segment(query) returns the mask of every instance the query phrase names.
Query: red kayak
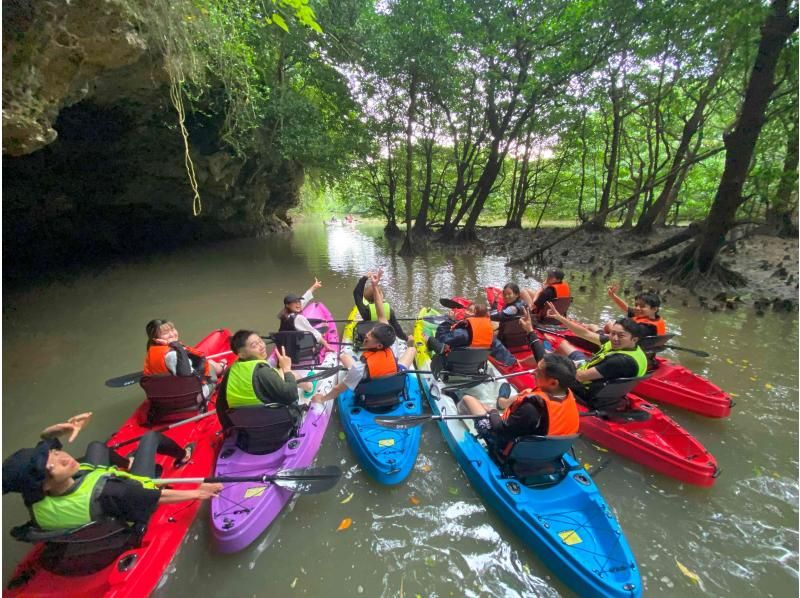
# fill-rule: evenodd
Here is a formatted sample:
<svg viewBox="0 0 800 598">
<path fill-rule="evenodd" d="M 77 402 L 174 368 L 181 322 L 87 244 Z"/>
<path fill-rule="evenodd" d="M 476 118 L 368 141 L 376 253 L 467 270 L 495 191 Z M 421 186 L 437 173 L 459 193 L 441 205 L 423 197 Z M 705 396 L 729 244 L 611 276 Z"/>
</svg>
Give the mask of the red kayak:
<svg viewBox="0 0 800 598">
<path fill-rule="evenodd" d="M 719 418 L 729 417 L 733 403 L 731 396 L 707 379 L 680 365 L 656 355 L 655 364 L 649 370 L 650 377 L 638 384 L 635 388 L 636 394 L 649 400 L 671 405 L 708 417 Z M 585 345 L 585 341 L 573 335 L 566 329 L 562 332 L 544 333 L 544 338 L 556 347 L 563 337 L 581 350 L 591 354 L 592 350 Z M 486 287 L 486 296 L 490 303 L 497 300 L 497 305 L 502 308 L 503 302 L 501 289 L 494 287 Z"/>
<path fill-rule="evenodd" d="M 47 570 L 41 559 L 45 544 L 37 544 L 17 567 L 4 593 L 5 596 L 111 597 L 140 597 L 149 595 L 155 588 L 181 544 L 200 506 L 200 500 L 159 506 L 150 519 L 139 546 L 122 552 L 107 566 L 93 573 L 64 575 Z M 159 455 L 156 462 L 163 467 L 162 477 L 207 477 L 211 475 L 221 439 L 219 421 L 214 413 L 195 422 L 177 426 L 164 433 L 183 446 L 191 442 L 196 443 L 191 462 L 177 469 L 172 458 Z M 146 400 L 107 442 L 109 446 L 143 435 L 151 429 L 145 424 L 150 402 Z M 195 347 L 206 355 L 219 354 L 229 350 L 229 330 L 218 330 L 210 334 Z M 133 443 L 117 449 L 123 456 L 133 451 L 138 444 Z M 176 489 L 196 489 L 195 484 L 169 486 Z M 235 356 L 231 353 L 223 356 L 229 364 L 235 360 Z M 213 395 L 208 408 L 213 409 L 216 395 Z"/>
<path fill-rule="evenodd" d="M 713 485 L 719 472 L 715 458 L 688 432 L 656 407 L 634 394 L 628 394 L 629 411 L 645 411 L 650 417 L 642 421 L 610 420 L 588 416 L 580 417 L 580 431 L 584 436 L 613 451 L 660 473 L 690 484 L 706 487 Z M 517 390 L 536 387 L 536 377 L 528 373 L 508 378 Z M 520 365 L 506 366 L 490 358 L 495 367 L 504 374 L 525 370 Z M 528 350 L 513 353 L 520 360 L 533 355 Z M 586 407 L 579 404 L 578 409 L 582 412 L 589 411 Z"/>
</svg>

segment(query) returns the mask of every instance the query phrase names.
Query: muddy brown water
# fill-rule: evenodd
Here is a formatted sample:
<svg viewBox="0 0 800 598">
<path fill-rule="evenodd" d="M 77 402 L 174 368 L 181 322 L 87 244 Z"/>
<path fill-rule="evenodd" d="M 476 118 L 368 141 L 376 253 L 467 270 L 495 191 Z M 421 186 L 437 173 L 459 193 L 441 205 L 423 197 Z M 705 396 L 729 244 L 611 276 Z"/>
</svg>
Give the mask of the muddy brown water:
<svg viewBox="0 0 800 598">
<path fill-rule="evenodd" d="M 34 442 L 41 428 L 81 411 L 92 410 L 95 418 L 74 445 L 74 453 L 79 455 L 89 440 L 108 436 L 142 401 L 140 388 L 106 389 L 102 381 L 140 368 L 144 349 L 144 324 L 154 316 L 174 319 L 184 341 L 194 342 L 216 327 L 274 330 L 283 294 L 304 291 L 317 275 L 325 284 L 317 295 L 337 317 L 346 317 L 352 303 L 351 290 L 361 272 L 379 265 L 385 268 L 389 299 L 398 315 L 411 316 L 443 295 L 477 296 L 481 286 L 510 280 L 533 285 L 500 257 L 453 254 L 438 248 L 412 260 L 395 256 L 378 228 L 326 227 L 308 222 L 284 237 L 227 242 L 75 277 L 69 284 L 50 283 L 3 297 L 3 456 Z M 729 420 L 712 420 L 668 407 L 663 409 L 706 445 L 724 470 L 713 489 L 692 488 L 579 440 L 576 451 L 583 462 L 595 465 L 612 458 L 595 479 L 607 501 L 614 509 L 641 568 L 647 596 L 796 596 L 798 591 L 798 314 L 767 314 L 760 318 L 750 309 L 715 314 L 668 304 L 662 311 L 679 344 L 711 352 L 706 360 L 682 352 L 665 355 L 712 379 L 735 396 L 737 404 Z M 207 509 L 202 511 L 157 591 L 157 595 L 345 596 L 552 596 L 572 594 L 481 501 L 459 469 L 435 425 L 425 429 L 415 469 L 405 483 L 393 488 L 382 487 L 365 476 L 349 449 L 335 415 L 316 462 L 340 465 L 346 474 L 336 491 L 295 500 L 255 544 L 235 555 L 216 554 L 210 538 Z M 605 292 L 606 281 L 569 271 L 573 288 L 588 287 L 574 299 L 574 314 L 594 322 L 617 314 Z M 3 497 L 3 578 L 5 582 L 27 547 L 9 538 L 8 529 L 27 518 L 18 494 Z M 335 531 L 345 516 L 354 520 L 348 531 Z M 697 576 L 697 582 L 681 571 L 681 565 Z"/>
</svg>

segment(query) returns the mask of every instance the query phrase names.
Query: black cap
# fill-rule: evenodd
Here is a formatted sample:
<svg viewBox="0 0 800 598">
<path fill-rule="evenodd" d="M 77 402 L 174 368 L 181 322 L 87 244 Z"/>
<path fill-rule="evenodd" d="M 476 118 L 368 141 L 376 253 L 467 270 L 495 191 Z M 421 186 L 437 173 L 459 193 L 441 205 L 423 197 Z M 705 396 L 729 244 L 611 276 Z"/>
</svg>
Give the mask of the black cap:
<svg viewBox="0 0 800 598">
<path fill-rule="evenodd" d="M 288 304 L 300 301 L 302 301 L 302 296 L 299 296 L 293 293 L 288 293 L 284 298 L 284 305 L 288 305 Z"/>
<path fill-rule="evenodd" d="M 44 498 L 43 483 L 46 476 L 46 466 L 50 450 L 55 448 L 60 449 L 62 444 L 57 439 L 40 441 L 34 448 L 21 449 L 3 461 L 2 469 L 2 493 L 17 492 L 21 493 L 26 504 L 30 505 Z"/>
</svg>

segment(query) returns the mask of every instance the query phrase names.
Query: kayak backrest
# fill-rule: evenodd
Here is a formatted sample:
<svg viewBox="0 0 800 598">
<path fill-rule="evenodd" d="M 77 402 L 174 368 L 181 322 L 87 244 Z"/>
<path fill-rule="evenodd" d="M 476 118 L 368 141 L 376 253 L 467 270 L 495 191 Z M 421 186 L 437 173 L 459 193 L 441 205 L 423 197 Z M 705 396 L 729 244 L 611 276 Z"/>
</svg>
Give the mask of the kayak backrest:
<svg viewBox="0 0 800 598">
<path fill-rule="evenodd" d="M 259 455 L 273 452 L 281 448 L 295 433 L 299 419 L 297 407 L 276 403 L 270 403 L 252 407 L 243 407 L 226 411 L 225 415 L 227 420 L 225 427 L 226 433 L 236 433 L 236 446 L 246 453 Z"/>
<path fill-rule="evenodd" d="M 569 451 L 579 434 L 563 436 L 538 436 L 534 435 L 518 437 L 512 442 L 512 446 L 506 458 L 506 469 L 513 475 L 520 478 L 525 478 L 527 483 L 531 477 L 540 474 L 550 474 L 563 469 L 562 456 Z"/>
<path fill-rule="evenodd" d="M 650 377 L 650 375 L 632 378 L 621 378 L 613 380 L 601 381 L 602 386 L 592 392 L 593 403 L 596 403 L 598 399 L 611 402 L 623 399 L 628 393 L 632 391 L 634 387 L 642 381 Z"/>
<path fill-rule="evenodd" d="M 471 374 L 485 374 L 487 362 L 490 352 L 488 349 L 454 348 L 443 357 L 443 361 L 441 374 L 446 375 Z"/>
<path fill-rule="evenodd" d="M 573 299 L 572 297 L 564 297 L 560 298 L 554 299 L 551 302 L 559 314 L 564 317 L 567 317 L 568 310 L 572 303 Z M 554 318 L 550 318 L 543 316 L 538 318 L 538 322 L 542 324 L 560 326 L 560 322 Z"/>
<path fill-rule="evenodd" d="M 396 406 L 405 399 L 406 374 L 397 374 L 369 379 L 358 384 L 354 391 L 356 403 L 369 411 L 388 411 Z"/>
<path fill-rule="evenodd" d="M 528 334 L 521 324 L 519 318 L 508 320 L 500 322 L 497 337 L 504 346 L 510 350 L 521 347 L 528 349 Z"/>
<path fill-rule="evenodd" d="M 667 348 L 667 342 L 676 336 L 673 334 L 664 334 L 666 335 L 648 336 L 639 340 L 639 346 L 646 354 L 651 355 L 663 351 Z"/>
<path fill-rule="evenodd" d="M 157 375 L 159 376 L 143 376 L 140 381 L 141 386 L 150 402 L 148 413 L 148 424 L 166 423 L 181 420 L 197 412 L 204 403 L 204 399 L 202 391 L 202 381 L 196 376 Z"/>
<path fill-rule="evenodd" d="M 270 336 L 274 339 L 276 346 L 279 350 L 283 348 L 292 361 L 293 367 L 299 365 L 319 365 L 319 356 L 321 345 L 317 343 L 315 338 L 310 332 L 302 331 L 284 331 L 271 333 Z"/>
</svg>

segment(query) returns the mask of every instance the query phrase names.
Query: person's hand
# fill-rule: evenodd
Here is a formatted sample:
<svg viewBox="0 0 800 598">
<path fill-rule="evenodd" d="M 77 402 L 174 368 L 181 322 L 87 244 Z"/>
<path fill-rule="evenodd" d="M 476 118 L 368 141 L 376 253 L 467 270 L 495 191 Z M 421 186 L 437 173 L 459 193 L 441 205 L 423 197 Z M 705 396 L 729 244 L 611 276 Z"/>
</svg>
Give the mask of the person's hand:
<svg viewBox="0 0 800 598">
<path fill-rule="evenodd" d="M 328 351 L 334 351 L 333 347 L 329 344 L 325 338 L 324 337 L 320 339 L 320 344 Z"/>
<path fill-rule="evenodd" d="M 323 394 L 315 393 L 310 400 L 311 404 L 312 403 L 324 404 L 324 398 Z"/>
<path fill-rule="evenodd" d="M 617 284 L 611 284 L 607 289 L 607 293 L 609 297 L 613 298 L 613 297 L 616 293 L 619 287 Z"/>
<path fill-rule="evenodd" d="M 278 352 L 277 361 L 278 367 L 285 373 L 291 371 L 292 362 L 290 357 L 286 355 L 285 347 L 281 347 L 280 351 Z"/>
<path fill-rule="evenodd" d="M 372 273 L 370 276 L 370 280 L 373 286 L 376 287 L 379 285 L 380 279 L 380 274 L 378 273 Z"/>
<path fill-rule="evenodd" d="M 164 339 L 156 338 L 158 339 L 153 339 L 153 343 L 161 345 L 168 345 L 173 341 L 169 341 Z"/>
<path fill-rule="evenodd" d="M 546 309 L 547 307 L 546 316 L 557 319 L 563 319 L 563 317 L 558 311 L 555 307 L 552 302 L 549 301 L 545 303 Z"/>
<path fill-rule="evenodd" d="M 521 327 L 527 332 L 532 332 L 533 330 L 530 313 L 528 308 L 523 309 L 522 314 L 519 320 Z"/>
<path fill-rule="evenodd" d="M 207 500 L 212 498 L 220 494 L 223 489 L 223 485 L 219 483 L 202 483 L 196 490 L 196 498 L 200 500 Z"/>
<path fill-rule="evenodd" d="M 409 334 L 406 339 L 408 343 L 414 343 L 414 338 L 413 334 Z"/>
<path fill-rule="evenodd" d="M 315 277 L 315 280 L 312 286 L 311 287 L 312 292 L 317 289 L 321 287 L 322 285 L 321 281 L 319 280 Z"/>
<path fill-rule="evenodd" d="M 69 434 L 68 442 L 73 442 L 83 427 L 90 421 L 92 415 L 91 411 L 71 417 L 67 422 L 55 424 L 42 431 L 41 438 L 54 438 Z"/>
</svg>

